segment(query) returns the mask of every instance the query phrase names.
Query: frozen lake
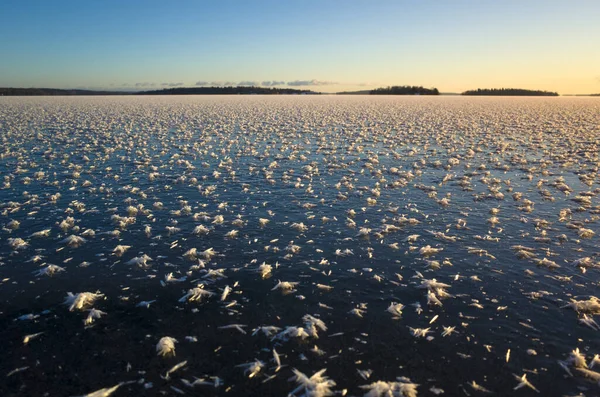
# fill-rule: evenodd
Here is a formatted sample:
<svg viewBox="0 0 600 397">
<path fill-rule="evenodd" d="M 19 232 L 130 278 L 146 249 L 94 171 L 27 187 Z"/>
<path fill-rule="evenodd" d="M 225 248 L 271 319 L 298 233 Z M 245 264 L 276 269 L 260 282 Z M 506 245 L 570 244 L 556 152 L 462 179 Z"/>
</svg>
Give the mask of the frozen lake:
<svg viewBox="0 0 600 397">
<path fill-rule="evenodd" d="M 0 98 L 0 234 L 0 337 L 5 346 L 0 364 L 1 396 L 73 396 L 115 386 L 114 395 L 310 395 L 426 396 L 529 395 L 600 395 L 600 342 L 598 325 L 600 265 L 600 98 L 371 97 L 367 96 L 171 96 L 167 97 L 78 97 Z"/>
</svg>

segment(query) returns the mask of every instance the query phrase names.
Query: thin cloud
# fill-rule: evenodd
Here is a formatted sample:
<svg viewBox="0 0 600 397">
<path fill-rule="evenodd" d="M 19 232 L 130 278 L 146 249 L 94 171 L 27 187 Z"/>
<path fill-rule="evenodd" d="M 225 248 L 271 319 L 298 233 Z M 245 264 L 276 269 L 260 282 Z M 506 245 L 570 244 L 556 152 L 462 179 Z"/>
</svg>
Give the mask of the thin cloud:
<svg viewBox="0 0 600 397">
<path fill-rule="evenodd" d="M 217 87 L 225 87 L 234 86 L 238 84 L 235 82 L 225 81 L 227 82 L 219 81 L 214 81 L 207 83 L 208 86 Z"/>
<path fill-rule="evenodd" d="M 323 81 L 312 79 L 314 80 L 298 80 L 286 82 L 288 86 L 317 86 L 332 85 L 339 84 L 336 82 L 327 81 Z"/>
<path fill-rule="evenodd" d="M 239 82 L 225 81 L 212 81 L 208 82 L 204 81 L 198 81 L 195 85 L 200 87 L 204 86 L 211 87 L 221 87 L 244 86 L 259 86 L 260 84 L 259 82 L 255 81 L 243 81 Z"/>
<path fill-rule="evenodd" d="M 353 85 L 363 87 L 369 86 L 373 86 L 377 85 L 377 83 L 371 82 L 362 82 L 358 83 L 352 83 L 347 85 Z"/>
<path fill-rule="evenodd" d="M 157 85 L 156 83 L 148 82 L 139 82 L 135 83 L 124 83 L 120 85 L 115 84 L 111 84 L 108 86 L 131 88 L 136 88 L 153 87 Z M 164 85 L 167 83 L 163 84 Z"/>
<path fill-rule="evenodd" d="M 263 86 L 268 87 L 281 86 L 287 84 L 283 81 L 264 81 L 260 84 Z"/>
<path fill-rule="evenodd" d="M 173 87 L 177 87 L 185 85 L 184 84 L 180 82 L 178 83 L 161 83 L 161 86 Z"/>
</svg>

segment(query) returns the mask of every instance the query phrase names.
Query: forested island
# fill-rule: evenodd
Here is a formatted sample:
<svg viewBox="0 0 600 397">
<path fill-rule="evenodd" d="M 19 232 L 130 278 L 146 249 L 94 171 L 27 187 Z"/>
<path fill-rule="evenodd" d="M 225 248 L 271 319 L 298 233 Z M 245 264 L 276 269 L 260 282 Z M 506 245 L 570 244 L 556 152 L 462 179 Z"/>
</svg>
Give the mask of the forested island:
<svg viewBox="0 0 600 397">
<path fill-rule="evenodd" d="M 257 94 L 264 95 L 279 95 L 302 94 L 321 94 L 310 90 L 302 90 L 287 88 L 271 88 L 251 86 L 229 86 L 227 87 L 181 87 L 158 90 L 137 92 L 136 95 L 238 95 L 236 94 L 245 95 Z"/>
<path fill-rule="evenodd" d="M 438 95 L 440 94 L 437 88 L 433 88 L 429 89 L 421 86 L 389 86 L 384 88 L 378 88 L 370 91 L 369 94 L 372 95 Z"/>
<path fill-rule="evenodd" d="M 96 91 L 92 90 L 70 89 L 39 88 L 4 88 L 0 87 L 0 96 L 83 96 L 106 95 L 127 95 L 132 93 L 127 92 L 111 91 Z"/>
<path fill-rule="evenodd" d="M 462 95 L 471 95 L 494 96 L 559 96 L 559 94 L 555 92 L 536 90 L 519 89 L 511 88 L 503 88 L 497 89 L 493 88 L 491 89 L 485 89 L 469 90 L 462 93 Z"/>
</svg>

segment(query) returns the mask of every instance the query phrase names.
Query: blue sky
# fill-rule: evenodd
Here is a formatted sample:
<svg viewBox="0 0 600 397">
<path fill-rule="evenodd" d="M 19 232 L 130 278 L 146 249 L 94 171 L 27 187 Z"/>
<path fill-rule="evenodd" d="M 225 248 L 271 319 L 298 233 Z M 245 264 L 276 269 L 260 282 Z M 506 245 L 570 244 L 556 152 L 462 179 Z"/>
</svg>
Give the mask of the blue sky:
<svg viewBox="0 0 600 397">
<path fill-rule="evenodd" d="M 600 91 L 600 1 L 488 1 L 484 0 L 458 1 L 311 1 L 148 1 L 29 1 L 3 0 L 0 5 L 0 86 L 73 88 L 144 89 L 181 85 L 241 83 L 264 83 L 328 91 L 363 89 L 396 84 L 434 86 L 445 92 L 456 92 L 479 87 L 512 87 L 553 90 L 562 93 L 587 93 Z"/>
</svg>

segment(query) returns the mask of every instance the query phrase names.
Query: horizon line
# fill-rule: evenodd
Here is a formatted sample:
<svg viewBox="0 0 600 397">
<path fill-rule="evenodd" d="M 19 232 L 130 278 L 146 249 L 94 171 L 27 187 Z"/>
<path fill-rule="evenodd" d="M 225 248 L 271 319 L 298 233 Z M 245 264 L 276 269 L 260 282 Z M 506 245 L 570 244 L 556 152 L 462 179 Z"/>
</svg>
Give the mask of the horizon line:
<svg viewBox="0 0 600 397">
<path fill-rule="evenodd" d="M 400 86 L 401 85 L 390 85 L 374 88 L 326 92 L 327 91 L 317 91 L 306 86 L 275 86 L 253 85 L 241 85 L 225 85 L 185 86 L 167 87 L 147 89 L 135 89 L 131 90 L 126 87 L 121 89 L 109 88 L 98 88 L 82 87 L 74 88 L 36 87 L 32 86 L 28 87 L 17 87 L 13 86 L 7 87 L 0 87 L 0 90 L 10 89 L 27 90 L 49 90 L 72 91 L 106 92 L 108 93 L 137 94 L 145 92 L 149 92 L 166 91 L 182 89 L 199 89 L 238 88 L 249 89 L 256 88 L 266 90 L 287 90 L 302 91 L 323 94 L 330 94 L 374 91 L 378 88 L 384 88 Z M 515 90 L 519 88 L 511 87 L 501 87 L 499 88 L 481 88 L 471 89 L 460 92 L 449 92 L 439 91 L 440 95 L 461 95 L 467 91 L 510 89 Z M 532 91 L 549 92 L 556 93 L 560 96 L 598 96 L 600 93 L 594 93 L 574 94 L 576 93 L 563 94 L 556 91 L 552 91 L 529 89 L 520 89 L 518 90 Z M 430 89 L 437 89 L 437 87 L 430 87 Z M 404 85 L 400 87 L 411 86 L 409 85 Z M 425 87 L 423 86 L 413 86 L 416 87 Z"/>
</svg>

